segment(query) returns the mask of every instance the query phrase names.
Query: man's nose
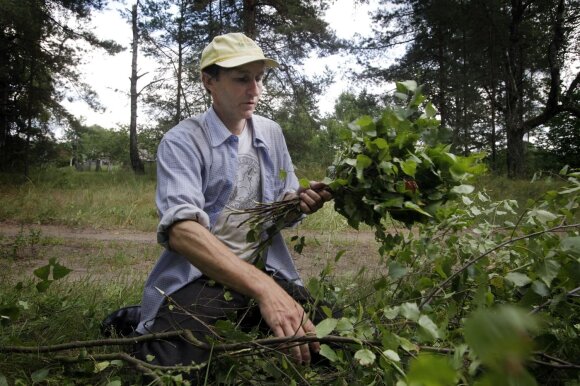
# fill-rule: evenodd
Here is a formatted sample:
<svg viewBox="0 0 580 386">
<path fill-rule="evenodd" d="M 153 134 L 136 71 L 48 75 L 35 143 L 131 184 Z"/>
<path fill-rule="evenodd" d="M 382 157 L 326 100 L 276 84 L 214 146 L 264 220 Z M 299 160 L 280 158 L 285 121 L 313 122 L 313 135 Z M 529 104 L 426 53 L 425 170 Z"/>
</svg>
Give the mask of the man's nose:
<svg viewBox="0 0 580 386">
<path fill-rule="evenodd" d="M 256 95 L 256 96 L 260 94 L 261 86 L 261 85 L 260 81 L 252 80 L 249 85 L 248 88 L 248 94 L 252 95 Z"/>
</svg>

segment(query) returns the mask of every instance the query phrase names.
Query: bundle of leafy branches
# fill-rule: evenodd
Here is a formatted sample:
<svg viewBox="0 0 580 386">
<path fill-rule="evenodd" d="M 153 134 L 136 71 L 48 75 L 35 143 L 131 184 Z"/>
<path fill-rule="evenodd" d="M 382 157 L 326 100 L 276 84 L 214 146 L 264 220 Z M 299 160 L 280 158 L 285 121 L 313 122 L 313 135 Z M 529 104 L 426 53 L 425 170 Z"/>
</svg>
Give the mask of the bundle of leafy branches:
<svg viewBox="0 0 580 386">
<path fill-rule="evenodd" d="M 436 116 L 437 112 L 414 81 L 397 82 L 393 100 L 399 102 L 385 108 L 379 117 L 364 116 L 349 124 L 341 134 L 342 144 L 324 181 L 333 192 L 335 210 L 346 218 L 350 226 L 357 229 L 362 222 L 375 229 L 377 240 L 385 240 L 385 220 L 390 218 L 398 221 L 409 227 L 418 222 L 437 221 L 438 211 L 445 203 L 461 194 L 470 193 L 474 188 L 467 184 L 472 177 L 483 172 L 486 167 L 480 162 L 482 155 L 461 156 L 452 153 L 448 143 L 449 131 L 441 126 Z M 299 198 L 273 203 L 263 203 L 245 212 L 252 214 L 248 220 L 254 230 L 247 236 L 254 241 L 264 228 L 270 237 L 286 226 L 288 218 L 298 211 Z M 308 188 L 308 180 L 299 181 L 304 188 Z"/>
</svg>

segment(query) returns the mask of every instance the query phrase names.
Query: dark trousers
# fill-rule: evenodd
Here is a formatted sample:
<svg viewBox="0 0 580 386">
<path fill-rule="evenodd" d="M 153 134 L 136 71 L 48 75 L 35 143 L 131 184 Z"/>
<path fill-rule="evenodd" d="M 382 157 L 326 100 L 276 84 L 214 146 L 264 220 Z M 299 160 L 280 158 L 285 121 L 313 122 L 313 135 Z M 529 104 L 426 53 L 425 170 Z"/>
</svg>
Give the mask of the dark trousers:
<svg viewBox="0 0 580 386">
<path fill-rule="evenodd" d="M 170 301 L 166 301 L 161 308 L 150 332 L 155 333 L 185 329 L 190 330 L 196 338 L 202 341 L 207 341 L 206 337 L 214 336 L 213 325 L 219 320 L 228 319 L 240 326 L 242 330 L 248 331 L 257 326 L 263 331 L 268 331 L 268 327 L 262 319 L 258 305 L 250 298 L 233 291 L 226 289 L 221 285 L 205 277 L 201 277 L 170 296 Z M 144 360 L 149 356 L 153 356 L 154 360 L 148 363 L 166 366 L 171 366 L 180 364 L 187 365 L 204 362 L 209 359 L 210 351 L 193 346 L 180 337 L 170 339 L 149 341 L 141 343 L 136 347 L 136 356 Z M 309 312 L 311 320 L 315 324 L 326 318 L 319 306 L 310 312 L 315 300 L 305 288 L 289 281 L 274 277 L 275 281 L 290 295 Z"/>
</svg>

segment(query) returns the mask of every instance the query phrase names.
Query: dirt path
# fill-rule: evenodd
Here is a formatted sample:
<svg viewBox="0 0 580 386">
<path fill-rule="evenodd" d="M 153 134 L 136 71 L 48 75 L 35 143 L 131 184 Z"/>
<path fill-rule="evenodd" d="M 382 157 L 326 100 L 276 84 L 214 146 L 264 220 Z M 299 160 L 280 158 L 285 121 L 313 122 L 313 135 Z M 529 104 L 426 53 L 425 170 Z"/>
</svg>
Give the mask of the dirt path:
<svg viewBox="0 0 580 386">
<path fill-rule="evenodd" d="M 156 243 L 156 233 L 122 229 L 109 230 L 99 229 L 83 229 L 52 225 L 22 225 L 0 221 L 0 279 L 15 281 L 31 276 L 34 269 L 46 264 L 50 258 L 55 258 L 62 264 L 74 270 L 71 279 L 88 278 L 99 280 L 144 280 L 163 248 Z M 379 258 L 373 232 L 327 232 L 304 230 L 298 229 L 287 231 L 285 235 L 297 267 L 303 279 L 318 275 L 329 262 L 334 266 L 334 272 L 341 275 L 353 275 L 363 267 L 367 267 L 371 271 L 376 270 Z M 291 238 L 296 235 L 305 238 L 305 246 L 301 254 L 294 252 Z M 335 258 L 340 251 L 344 251 L 340 260 L 335 263 Z"/>
<path fill-rule="evenodd" d="M 73 228 L 63 226 L 51 225 L 41 225 L 31 224 L 22 226 L 14 223 L 0 222 L 0 235 L 11 237 L 16 237 L 22 233 L 25 235 L 29 234 L 30 229 L 41 231 L 41 236 L 66 239 L 78 239 L 108 241 L 120 241 L 147 242 L 156 243 L 156 237 L 154 232 L 144 232 L 124 229 L 114 230 L 85 229 Z"/>
</svg>

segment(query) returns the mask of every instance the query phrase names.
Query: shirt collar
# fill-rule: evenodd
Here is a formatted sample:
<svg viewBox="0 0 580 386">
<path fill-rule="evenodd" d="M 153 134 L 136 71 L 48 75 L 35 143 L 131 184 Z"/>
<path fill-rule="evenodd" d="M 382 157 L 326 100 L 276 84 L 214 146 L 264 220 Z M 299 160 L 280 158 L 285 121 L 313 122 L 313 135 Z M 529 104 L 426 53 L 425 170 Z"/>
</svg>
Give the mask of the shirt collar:
<svg viewBox="0 0 580 386">
<path fill-rule="evenodd" d="M 233 135 L 227 128 L 218 116 L 212 105 L 205 114 L 205 127 L 211 147 L 216 147 L 222 144 Z M 266 142 L 263 137 L 261 131 L 256 126 L 253 119 L 249 118 L 247 121 L 248 126 L 252 129 L 254 139 L 253 142 L 255 146 L 263 146 L 267 147 Z"/>
<path fill-rule="evenodd" d="M 219 146 L 224 142 L 233 135 L 231 133 L 217 115 L 213 107 L 210 107 L 205 115 L 205 125 L 206 133 L 209 139 L 210 145 L 213 147 Z"/>
</svg>

